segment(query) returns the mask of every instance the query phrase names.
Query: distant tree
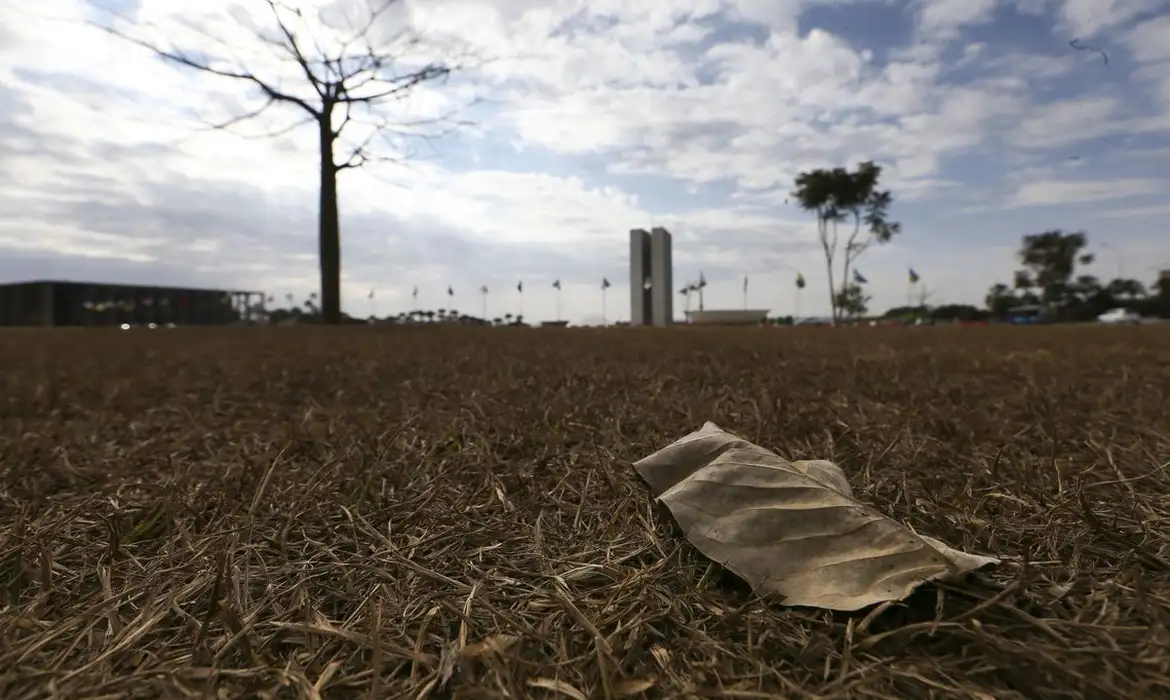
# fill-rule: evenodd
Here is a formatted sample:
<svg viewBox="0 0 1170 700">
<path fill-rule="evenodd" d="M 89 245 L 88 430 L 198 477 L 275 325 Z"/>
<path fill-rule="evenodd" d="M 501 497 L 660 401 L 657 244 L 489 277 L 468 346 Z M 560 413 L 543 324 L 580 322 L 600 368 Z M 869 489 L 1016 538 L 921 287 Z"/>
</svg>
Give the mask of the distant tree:
<svg viewBox="0 0 1170 700">
<path fill-rule="evenodd" d="M 1134 300 L 1148 296 L 1147 288 L 1140 281 L 1132 279 L 1114 279 L 1108 284 L 1106 288 L 1109 294 L 1113 297 L 1120 300 Z"/>
<path fill-rule="evenodd" d="M 939 321 L 979 321 L 987 319 L 990 314 L 986 311 L 971 305 L 961 304 L 946 304 L 932 309 L 929 314 L 932 319 Z"/>
<path fill-rule="evenodd" d="M 135 26 L 133 20 L 113 12 L 114 21 L 97 24 L 101 29 L 147 49 L 168 62 L 247 86 L 256 98 L 256 105 L 213 126 L 224 129 L 258 117 L 275 106 L 292 108 L 302 119 L 270 136 L 284 135 L 296 127 L 310 124 L 317 130 L 319 158 L 319 219 L 318 234 L 323 323 L 341 324 L 341 248 L 337 182 L 339 172 L 379 159 L 372 146 L 376 138 L 400 153 L 390 137 L 418 136 L 444 119 L 396 125 L 378 107 L 400 102 L 421 85 L 441 80 L 467 67 L 456 58 L 420 60 L 422 46 L 420 38 L 406 31 L 385 35 L 387 13 L 399 0 L 373 0 L 352 5 L 362 9 L 358 18 L 352 12 L 321 9 L 311 13 L 277 0 L 263 0 L 271 15 L 269 26 L 248 26 L 256 38 L 256 46 L 272 50 L 272 58 L 258 58 L 244 66 L 236 55 L 253 52 L 254 46 L 231 47 L 199 26 L 197 20 L 189 19 L 166 32 L 170 40 L 143 38 L 144 26 Z M 219 55 L 175 39 L 181 36 L 189 41 L 197 34 L 220 45 Z M 360 134 L 346 138 L 347 127 Z"/>
<path fill-rule="evenodd" d="M 888 221 L 888 211 L 893 200 L 890 192 L 878 190 L 882 168 L 871 161 L 860 162 L 856 170 L 852 172 L 844 168 L 817 169 L 801 173 L 795 180 L 795 188 L 791 195 L 803 209 L 815 213 L 818 230 L 818 238 L 825 256 L 833 321 L 839 320 L 848 311 L 838 303 L 842 300 L 861 298 L 851 289 L 855 286 L 849 275 L 852 266 L 872 243 L 884 244 L 900 231 L 900 223 Z M 840 246 L 839 227 L 842 223 L 854 225 L 841 250 Z M 837 288 L 834 265 L 841 253 L 843 258 L 841 285 Z"/>
<path fill-rule="evenodd" d="M 989 290 L 985 298 L 985 305 L 989 312 L 995 317 L 1003 317 L 1007 312 L 1016 302 L 1016 298 L 1008 286 L 1001 283 L 996 283 Z"/>
<path fill-rule="evenodd" d="M 866 314 L 871 297 L 865 294 L 863 288 L 857 284 L 850 284 L 838 293 L 835 303 L 835 307 L 840 313 L 840 317 L 857 318 Z"/>
<path fill-rule="evenodd" d="M 1074 284 L 1072 284 L 1078 265 L 1087 266 L 1093 262 L 1093 256 L 1083 252 L 1088 242 L 1087 235 L 1083 232 L 1066 233 L 1058 228 L 1037 234 L 1024 235 L 1018 257 L 1025 268 L 1017 274 L 1017 288 L 1035 290 L 1044 304 L 1051 306 L 1056 306 L 1067 302 L 1074 298 Z M 1023 287 L 1020 282 L 1027 282 Z"/>
</svg>

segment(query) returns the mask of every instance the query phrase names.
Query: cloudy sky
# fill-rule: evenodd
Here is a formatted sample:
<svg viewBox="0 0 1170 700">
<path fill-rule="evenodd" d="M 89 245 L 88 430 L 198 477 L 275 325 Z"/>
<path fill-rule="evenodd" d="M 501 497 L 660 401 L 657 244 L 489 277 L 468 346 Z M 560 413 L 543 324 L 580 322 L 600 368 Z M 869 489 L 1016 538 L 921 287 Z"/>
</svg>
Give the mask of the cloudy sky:
<svg viewBox="0 0 1170 700">
<path fill-rule="evenodd" d="M 424 139 L 387 138 L 377 153 L 399 157 L 341 173 L 345 310 L 369 314 L 372 288 L 378 313 L 409 309 L 414 285 L 421 306 L 480 311 L 479 286 L 489 285 L 489 315 L 521 311 L 516 281 L 524 280 L 523 313 L 532 320 L 555 316 L 554 278 L 563 280 L 563 316 L 596 322 L 602 310 L 601 278 L 609 277 L 608 317 L 628 318 L 628 230 L 663 225 L 673 232 L 676 284 L 705 272 L 708 307 L 741 306 L 743 276 L 749 276 L 749 304 L 791 314 L 797 302 L 793 281 L 799 270 L 810 281 L 799 302 L 802 314 L 827 312 L 823 262 L 811 217 L 786 201 L 794 176 L 805 169 L 874 159 L 883 165 L 903 232 L 893 244 L 868 250 L 860 262 L 877 309 L 905 302 L 908 266 L 917 269 L 935 302 L 979 302 L 991 282 L 1009 280 L 1020 235 L 1052 228 L 1085 229 L 1099 254 L 1095 274 L 1153 280 L 1158 265 L 1170 265 L 1170 2 L 1161 0 L 402 0 L 370 33 L 372 43 L 392 45 L 406 66 L 435 51 L 486 58 L 459 79 L 426 87 L 377 116 L 401 126 L 456 113 L 463 124 L 444 123 Z M 164 65 L 148 52 L 91 25 L 104 22 L 143 39 L 247 67 L 301 95 L 295 72 L 256 36 L 271 31 L 270 12 L 262 0 L 39 0 L 0 0 L 0 280 L 48 278 L 246 288 L 302 298 L 316 287 L 316 134 L 293 109 L 276 109 L 226 132 L 206 126 L 258 106 L 249 86 Z M 339 0 L 289 21 L 328 50 L 345 26 L 361 19 L 367 0 Z M 403 28 L 414 28 L 426 41 L 403 49 Z"/>
</svg>

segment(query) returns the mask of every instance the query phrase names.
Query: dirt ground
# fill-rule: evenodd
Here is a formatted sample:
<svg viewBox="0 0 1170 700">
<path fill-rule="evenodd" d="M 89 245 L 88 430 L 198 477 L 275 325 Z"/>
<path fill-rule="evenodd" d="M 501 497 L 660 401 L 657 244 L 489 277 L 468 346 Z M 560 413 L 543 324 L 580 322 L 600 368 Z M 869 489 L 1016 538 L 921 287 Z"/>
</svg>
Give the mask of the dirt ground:
<svg viewBox="0 0 1170 700">
<path fill-rule="evenodd" d="M 376 329 L 362 327 L 143 331 L 5 331 L 0 336 L 0 698 L 797 698 L 1170 698 L 1170 328 L 678 329 L 674 330 Z M 1001 556 L 1005 564 L 964 583 L 925 587 L 905 603 L 849 615 L 789 608 L 758 596 L 692 551 L 667 514 L 654 506 L 630 464 L 708 421 L 791 458 L 825 458 L 841 464 L 860 498 L 917 530 L 970 552 Z"/>
</svg>

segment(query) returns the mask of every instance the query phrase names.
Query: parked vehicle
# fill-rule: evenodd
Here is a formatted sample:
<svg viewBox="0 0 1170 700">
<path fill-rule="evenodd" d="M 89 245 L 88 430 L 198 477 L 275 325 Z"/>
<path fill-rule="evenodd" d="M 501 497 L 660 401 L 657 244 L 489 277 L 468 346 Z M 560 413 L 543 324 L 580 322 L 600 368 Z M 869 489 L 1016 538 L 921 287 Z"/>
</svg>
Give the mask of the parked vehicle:
<svg viewBox="0 0 1170 700">
<path fill-rule="evenodd" d="M 1143 322 L 1142 316 L 1138 313 L 1132 310 L 1124 308 L 1114 308 L 1098 316 L 1096 321 L 1106 324 L 1139 324 Z"/>
<path fill-rule="evenodd" d="M 1048 319 L 1044 307 L 1040 305 L 1023 305 L 1009 309 L 1006 318 L 1007 322 L 1016 325 L 1027 325 L 1047 323 Z"/>
</svg>

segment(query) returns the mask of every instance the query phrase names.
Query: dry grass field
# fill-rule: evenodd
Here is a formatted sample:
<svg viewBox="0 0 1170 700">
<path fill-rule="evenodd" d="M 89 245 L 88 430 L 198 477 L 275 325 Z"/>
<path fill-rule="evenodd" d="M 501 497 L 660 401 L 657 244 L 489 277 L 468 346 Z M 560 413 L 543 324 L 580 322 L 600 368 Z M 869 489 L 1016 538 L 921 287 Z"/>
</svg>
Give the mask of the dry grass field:
<svg viewBox="0 0 1170 700">
<path fill-rule="evenodd" d="M 0 698 L 814 698 L 1170 698 L 1170 327 L 657 330 L 377 329 L 359 327 L 145 331 L 7 331 L 0 334 Z M 708 421 L 790 458 L 826 458 L 841 464 L 861 499 L 921 532 L 968 551 L 1003 557 L 1005 564 L 962 583 L 924 587 L 905 603 L 851 614 L 789 608 L 758 596 L 692 551 L 666 513 L 654 505 L 630 464 Z"/>
</svg>

